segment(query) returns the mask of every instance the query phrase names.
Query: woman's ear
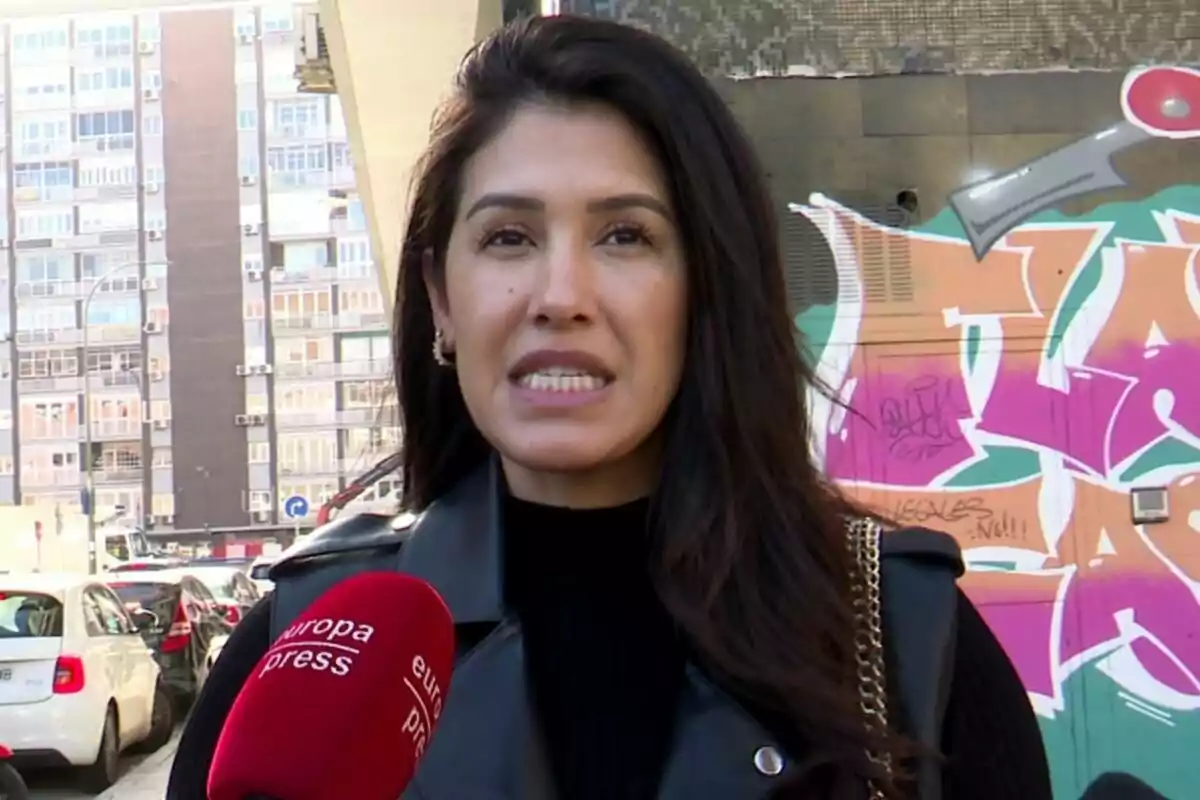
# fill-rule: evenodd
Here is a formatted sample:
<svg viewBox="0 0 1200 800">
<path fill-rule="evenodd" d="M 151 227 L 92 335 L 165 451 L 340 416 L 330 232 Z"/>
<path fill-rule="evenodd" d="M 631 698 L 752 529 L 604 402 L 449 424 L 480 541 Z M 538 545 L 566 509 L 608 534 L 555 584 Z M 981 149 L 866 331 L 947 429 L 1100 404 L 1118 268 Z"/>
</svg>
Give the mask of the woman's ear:
<svg viewBox="0 0 1200 800">
<path fill-rule="evenodd" d="M 432 248 L 427 248 L 422 256 L 422 270 L 423 278 L 431 306 L 435 327 L 439 331 L 449 340 L 453 340 L 449 311 L 444 282 L 444 274 L 437 270 Z"/>
</svg>

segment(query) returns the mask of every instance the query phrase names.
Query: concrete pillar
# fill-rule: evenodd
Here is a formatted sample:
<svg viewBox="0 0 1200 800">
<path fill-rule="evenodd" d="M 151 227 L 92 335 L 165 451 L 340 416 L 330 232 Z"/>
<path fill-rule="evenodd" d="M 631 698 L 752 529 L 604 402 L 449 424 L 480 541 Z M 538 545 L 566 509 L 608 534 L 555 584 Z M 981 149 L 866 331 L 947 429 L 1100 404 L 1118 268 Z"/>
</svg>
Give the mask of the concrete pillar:
<svg viewBox="0 0 1200 800">
<path fill-rule="evenodd" d="M 456 67 L 470 46 L 502 24 L 502 0 L 319 0 L 318 6 L 338 93 L 344 110 L 357 172 L 357 184 L 371 227 L 372 240 L 388 309 L 394 296 L 400 245 L 404 234 L 412 169 L 428 141 L 433 112 L 448 91 Z"/>
</svg>

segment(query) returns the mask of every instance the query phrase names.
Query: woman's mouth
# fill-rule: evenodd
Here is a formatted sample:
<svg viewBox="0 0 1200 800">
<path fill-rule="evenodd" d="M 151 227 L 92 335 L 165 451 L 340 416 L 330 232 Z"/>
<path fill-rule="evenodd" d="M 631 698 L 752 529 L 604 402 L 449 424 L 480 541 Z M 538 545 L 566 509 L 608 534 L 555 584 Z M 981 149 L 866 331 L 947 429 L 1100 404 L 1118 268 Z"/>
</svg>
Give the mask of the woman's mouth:
<svg viewBox="0 0 1200 800">
<path fill-rule="evenodd" d="M 524 389 L 540 392 L 573 393 L 597 392 L 605 388 L 611 382 L 605 377 L 589 373 L 576 368 L 556 367 L 548 367 L 521 375 L 516 380 L 517 385 Z"/>
</svg>

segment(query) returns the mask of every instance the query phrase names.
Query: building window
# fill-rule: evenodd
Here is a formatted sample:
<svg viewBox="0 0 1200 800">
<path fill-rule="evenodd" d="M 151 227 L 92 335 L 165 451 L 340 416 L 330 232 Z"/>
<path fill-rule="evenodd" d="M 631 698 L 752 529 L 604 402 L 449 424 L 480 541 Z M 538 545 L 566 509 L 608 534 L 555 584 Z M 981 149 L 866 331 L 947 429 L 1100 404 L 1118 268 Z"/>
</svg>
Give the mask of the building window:
<svg viewBox="0 0 1200 800">
<path fill-rule="evenodd" d="M 154 420 L 172 420 L 172 408 L 169 400 L 163 399 L 149 401 L 149 410 L 150 414 L 149 419 Z"/>
<path fill-rule="evenodd" d="M 249 299 L 244 302 L 244 313 L 243 318 L 246 320 L 261 320 L 265 318 L 265 302 L 261 299 Z"/>
<path fill-rule="evenodd" d="M 332 298 L 330 290 L 309 291 L 278 293 L 272 295 L 272 311 L 274 319 L 279 321 L 308 320 L 330 317 L 332 312 Z"/>
<path fill-rule="evenodd" d="M 60 119 L 22 120 L 15 123 L 14 137 L 18 154 L 24 158 L 36 158 L 71 148 L 71 125 L 65 117 Z"/>
<path fill-rule="evenodd" d="M 392 395 L 391 383 L 387 381 L 365 381 L 359 382 L 346 383 L 343 388 L 343 408 L 379 408 L 391 401 Z"/>
<path fill-rule="evenodd" d="M 264 32 L 285 32 L 292 31 L 294 27 L 293 8 L 288 4 L 262 8 L 262 25 Z"/>
<path fill-rule="evenodd" d="M 17 330 L 23 332 L 40 332 L 70 330 L 77 328 L 77 314 L 74 302 L 68 305 L 42 303 L 34 306 L 22 306 L 17 308 Z"/>
<path fill-rule="evenodd" d="M 342 431 L 344 450 L 348 458 L 371 457 L 381 454 L 396 452 L 400 446 L 400 437 L 398 431 L 391 427 L 371 426 L 373 427 L 354 427 Z"/>
<path fill-rule="evenodd" d="M 17 238 L 51 238 L 74 235 L 75 216 L 70 209 L 45 210 L 23 209 L 17 209 Z"/>
<path fill-rule="evenodd" d="M 87 324 L 101 326 L 107 325 L 118 326 L 140 326 L 141 316 L 140 304 L 136 298 L 127 300 L 98 300 L 91 303 L 87 311 Z M 111 280 L 120 280 L 115 276 Z"/>
<path fill-rule="evenodd" d="M 329 258 L 329 248 L 326 242 L 314 243 L 285 244 L 282 248 L 282 264 L 277 264 L 288 271 L 301 273 L 328 266 Z"/>
<path fill-rule="evenodd" d="M 276 393 L 276 411 L 280 413 L 298 413 L 334 411 L 335 407 L 334 389 L 332 385 L 321 385 L 319 386 L 300 386 L 290 387 Z"/>
<path fill-rule="evenodd" d="M 17 282 L 71 282 L 75 281 L 74 267 L 69 255 L 49 253 L 47 254 L 23 254 L 17 256 L 16 265 Z"/>
<path fill-rule="evenodd" d="M 14 183 L 17 188 L 34 188 L 39 190 L 58 189 L 66 189 L 66 197 L 69 198 L 74 184 L 73 170 L 71 162 L 47 162 L 45 163 L 27 163 L 14 165 Z M 56 199 L 51 196 L 44 199 Z"/>
<path fill-rule="evenodd" d="M 121 111 L 97 112 L 75 115 L 75 128 L 77 140 L 81 142 L 93 142 L 101 151 L 111 151 L 130 150 L 134 148 L 134 134 L 137 129 L 133 110 Z"/>
<path fill-rule="evenodd" d="M 99 92 L 118 90 L 131 90 L 134 84 L 133 79 L 133 71 L 131 67 L 110 67 L 105 69 L 81 70 L 76 72 L 75 90 L 80 93 Z"/>
<path fill-rule="evenodd" d="M 243 256 L 243 270 L 246 271 L 256 270 L 262 272 L 264 263 L 262 254 L 251 254 Z"/>
<path fill-rule="evenodd" d="M 96 504 L 97 512 L 101 511 L 106 515 L 117 513 L 119 509 L 124 513 L 132 514 L 135 518 L 141 516 L 142 510 L 142 495 L 139 489 L 117 489 L 115 490 L 96 490 Z"/>
<path fill-rule="evenodd" d="M 272 101 L 270 112 L 272 133 L 290 138 L 324 137 L 327 124 L 324 101 L 312 99 L 290 99 L 286 100 Z"/>
<path fill-rule="evenodd" d="M 66 48 L 68 44 L 67 28 L 64 26 L 39 30 L 26 30 L 13 33 L 12 42 L 14 51 L 45 51 Z M 38 52 L 34 55 L 41 56 L 42 52 Z"/>
<path fill-rule="evenodd" d="M 280 474 L 316 474 L 337 471 L 337 445 L 336 434 L 322 434 L 318 435 L 302 435 L 280 436 L 277 443 L 277 455 Z"/>
<path fill-rule="evenodd" d="M 339 289 L 339 312 L 355 312 L 364 313 L 381 312 L 383 308 L 383 297 L 381 291 L 370 289 L 355 289 L 351 290 Z"/>
<path fill-rule="evenodd" d="M 263 393 L 253 393 L 246 396 L 245 409 L 245 413 L 250 414 L 269 414 L 268 396 Z"/>
<path fill-rule="evenodd" d="M 334 170 L 353 169 L 353 161 L 351 152 L 348 144 L 343 142 L 334 142 L 330 144 L 331 162 Z"/>
<path fill-rule="evenodd" d="M 88 353 L 86 365 L 87 374 L 115 373 L 123 373 L 127 372 L 140 373 L 142 368 L 143 356 L 140 348 L 125 348 L 106 351 L 93 351 Z"/>
<path fill-rule="evenodd" d="M 338 241 L 338 265 L 370 265 L 374 262 L 371 256 L 370 244 L 368 239 L 343 239 Z"/>
<path fill-rule="evenodd" d="M 272 182 L 281 186 L 295 186 L 318 185 L 327 180 L 328 164 L 328 151 L 324 144 L 280 147 L 272 147 L 268 149 L 268 165 Z"/>
<path fill-rule="evenodd" d="M 80 187 L 131 187 L 136 185 L 137 179 L 137 169 L 133 159 L 128 159 L 114 162 L 97 159 L 80 160 L 78 169 Z"/>
<path fill-rule="evenodd" d="M 138 262 L 137 253 L 133 251 L 109 251 L 101 253 L 83 253 L 80 262 L 80 274 L 83 279 L 97 279 L 112 271 L 123 267 L 128 269 L 129 273 L 136 275 Z"/>
<path fill-rule="evenodd" d="M 139 18 L 138 23 L 138 35 L 139 41 L 153 43 L 157 43 L 161 42 L 161 30 L 160 19 L 157 14 L 147 14 Z"/>
<path fill-rule="evenodd" d="M 94 27 L 80 27 L 76 29 L 75 36 L 76 47 L 80 49 L 90 49 L 94 57 L 101 58 L 132 55 L 133 49 L 133 23 L 126 23 Z"/>
<path fill-rule="evenodd" d="M 152 495 L 152 514 L 156 516 L 171 516 L 175 514 L 175 497 L 173 493 L 156 493 Z"/>
<path fill-rule="evenodd" d="M 258 117 L 257 110 L 253 109 L 244 109 L 237 112 L 237 125 L 239 130 L 246 131 L 253 131 L 257 129 Z"/>
<path fill-rule="evenodd" d="M 270 463 L 270 448 L 268 442 L 262 441 L 260 442 L 249 442 L 247 446 L 248 450 L 248 459 L 249 463 L 262 464 Z"/>
<path fill-rule="evenodd" d="M 333 341 L 329 338 L 307 338 L 303 339 L 282 339 L 276 342 L 275 349 L 275 359 L 277 363 L 326 363 L 332 361 Z"/>
<path fill-rule="evenodd" d="M 70 92 L 70 67 L 65 66 L 56 66 L 22 67 L 14 70 L 12 83 L 13 92 L 19 100 L 27 101 L 27 105 L 33 106 L 43 99 L 54 101 L 59 98 L 65 98 Z"/>
<path fill-rule="evenodd" d="M 239 176 L 256 177 L 260 175 L 260 162 L 257 152 L 243 155 L 239 157 Z"/>
<path fill-rule="evenodd" d="M 70 439 L 78 441 L 80 430 L 77 400 L 48 400 L 22 403 L 20 409 L 22 438 L 39 439 Z"/>
<path fill-rule="evenodd" d="M 138 205 L 136 200 L 117 203 L 95 203 L 80 205 L 79 210 L 79 233 L 96 233 L 110 231 L 136 231 L 138 227 Z"/>
<path fill-rule="evenodd" d="M 143 111 L 142 128 L 143 134 L 147 136 L 161 136 L 163 131 L 163 122 L 162 115 L 157 112 L 149 112 Z"/>
<path fill-rule="evenodd" d="M 73 350 L 24 351 L 18 354 L 18 378 L 69 377 L 78 375 L 78 360 Z"/>
</svg>

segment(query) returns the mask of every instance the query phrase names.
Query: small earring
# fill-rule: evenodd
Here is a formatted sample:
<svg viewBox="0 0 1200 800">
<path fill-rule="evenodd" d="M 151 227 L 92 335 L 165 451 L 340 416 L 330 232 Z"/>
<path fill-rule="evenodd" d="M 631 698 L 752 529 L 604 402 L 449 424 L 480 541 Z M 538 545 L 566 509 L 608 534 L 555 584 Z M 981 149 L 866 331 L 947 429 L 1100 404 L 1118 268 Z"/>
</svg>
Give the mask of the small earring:
<svg viewBox="0 0 1200 800">
<path fill-rule="evenodd" d="M 454 366 L 452 362 L 448 359 L 445 349 L 445 337 L 442 329 L 436 329 L 432 347 L 434 360 L 439 366 L 448 367 Z"/>
</svg>

